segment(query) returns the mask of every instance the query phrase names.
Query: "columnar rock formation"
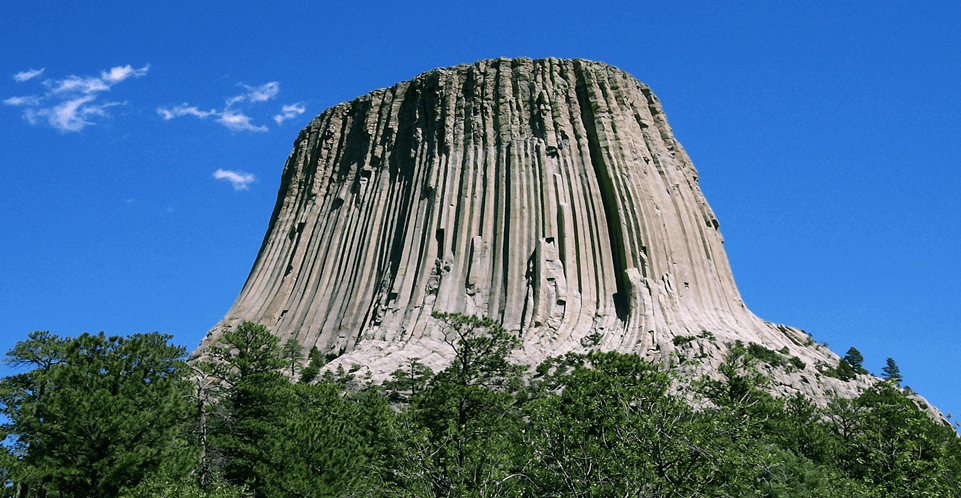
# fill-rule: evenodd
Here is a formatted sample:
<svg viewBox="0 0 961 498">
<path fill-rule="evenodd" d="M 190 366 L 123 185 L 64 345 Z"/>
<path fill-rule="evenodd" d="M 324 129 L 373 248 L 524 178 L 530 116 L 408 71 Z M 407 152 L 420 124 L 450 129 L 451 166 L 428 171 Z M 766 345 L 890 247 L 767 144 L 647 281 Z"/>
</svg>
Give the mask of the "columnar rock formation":
<svg viewBox="0 0 961 498">
<path fill-rule="evenodd" d="M 521 337 L 528 362 L 589 346 L 668 358 L 675 336 L 697 336 L 707 329 L 720 341 L 758 342 L 772 349 L 788 348 L 808 363 L 837 361 L 830 352 L 801 347 L 807 337 L 792 328 L 774 326 L 754 316 L 741 301 L 724 251 L 718 222 L 698 187 L 698 174 L 669 127 L 658 100 L 647 86 L 615 67 L 583 60 L 494 59 L 437 70 L 327 109 L 300 133 L 284 169 L 280 191 L 260 253 L 237 301 L 198 349 L 217 341 L 223 328 L 248 320 L 265 325 L 276 334 L 342 357 L 340 361 L 365 365 L 380 377 L 406 358 L 416 356 L 436 367 L 448 353 L 432 311 L 490 315 Z"/>
</svg>

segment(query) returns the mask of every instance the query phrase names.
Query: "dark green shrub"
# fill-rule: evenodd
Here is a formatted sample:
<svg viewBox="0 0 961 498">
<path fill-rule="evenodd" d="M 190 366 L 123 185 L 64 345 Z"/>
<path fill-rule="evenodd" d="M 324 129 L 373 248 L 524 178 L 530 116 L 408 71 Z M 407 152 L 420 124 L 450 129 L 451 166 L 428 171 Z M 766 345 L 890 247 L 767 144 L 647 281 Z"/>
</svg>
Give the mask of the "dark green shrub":
<svg viewBox="0 0 961 498">
<path fill-rule="evenodd" d="M 747 349 L 749 355 L 759 360 L 774 366 L 780 366 L 784 364 L 784 359 L 778 352 L 765 347 L 756 343 L 752 342 L 748 344 Z"/>
<path fill-rule="evenodd" d="M 673 344 L 678 347 L 691 342 L 696 339 L 694 336 L 675 336 L 672 340 Z"/>
<path fill-rule="evenodd" d="M 792 356 L 788 361 L 790 364 L 799 370 L 804 370 L 802 369 L 806 368 L 806 364 L 798 357 L 796 356 Z"/>
</svg>

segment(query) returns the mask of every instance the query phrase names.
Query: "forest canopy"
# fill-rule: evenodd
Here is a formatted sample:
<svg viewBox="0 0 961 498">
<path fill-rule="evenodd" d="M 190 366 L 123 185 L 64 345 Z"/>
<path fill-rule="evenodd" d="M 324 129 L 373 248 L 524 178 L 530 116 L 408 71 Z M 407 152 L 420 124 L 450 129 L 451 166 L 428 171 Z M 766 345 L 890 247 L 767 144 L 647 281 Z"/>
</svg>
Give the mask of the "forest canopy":
<svg viewBox="0 0 961 498">
<path fill-rule="evenodd" d="M 822 407 L 800 394 L 783 399 L 771 396 L 745 348 L 733 347 L 718 379 L 683 379 L 635 355 L 596 351 L 551 358 L 532 369 L 510 363 L 509 357 L 519 340 L 491 319 L 438 313 L 454 355 L 452 365 L 436 373 L 413 358 L 382 385 L 357 376 L 358 371 L 322 369 L 328 358 L 314 349 L 305 354 L 295 342 L 282 344 L 265 327 L 247 322 L 230 332 L 197 363 L 185 364 L 186 349 L 170 344 L 171 336 L 155 333 L 124 337 L 84 334 L 72 338 L 36 331 L 7 352 L 5 362 L 22 372 L 0 379 L 0 411 L 6 418 L 0 429 L 0 496 L 19 497 L 237 497 L 406 496 L 410 497 L 805 496 L 956 496 L 961 494 L 961 449 L 956 431 L 923 412 L 898 385 L 899 375 L 880 380 L 855 399 L 834 398 Z M 856 373 L 860 368 L 860 355 L 854 350 L 847 361 Z"/>
</svg>

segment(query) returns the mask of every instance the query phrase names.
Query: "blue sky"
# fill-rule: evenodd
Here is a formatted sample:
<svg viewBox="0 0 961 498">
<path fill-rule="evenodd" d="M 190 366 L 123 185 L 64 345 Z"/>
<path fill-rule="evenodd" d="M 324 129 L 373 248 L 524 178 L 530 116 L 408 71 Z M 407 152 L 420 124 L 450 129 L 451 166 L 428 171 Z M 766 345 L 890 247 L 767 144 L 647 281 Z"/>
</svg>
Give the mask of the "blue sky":
<svg viewBox="0 0 961 498">
<path fill-rule="evenodd" d="M 762 318 L 803 328 L 841 354 L 854 345 L 864 354 L 866 368 L 879 374 L 887 356 L 896 360 L 908 384 L 946 412 L 960 415 L 961 191 L 961 3 L 956 1 L 900 2 L 606 2 L 264 2 L 61 2 L 17 0 L 0 5 L 0 255 L 0 350 L 6 351 L 34 329 L 70 336 L 86 331 L 121 335 L 158 330 L 192 350 L 235 300 L 259 249 L 276 196 L 283 164 L 299 129 L 327 107 L 435 68 L 495 57 L 580 57 L 615 64 L 649 85 L 660 98 L 674 131 L 700 171 L 701 185 L 719 219 L 736 280 L 748 306 Z"/>
</svg>

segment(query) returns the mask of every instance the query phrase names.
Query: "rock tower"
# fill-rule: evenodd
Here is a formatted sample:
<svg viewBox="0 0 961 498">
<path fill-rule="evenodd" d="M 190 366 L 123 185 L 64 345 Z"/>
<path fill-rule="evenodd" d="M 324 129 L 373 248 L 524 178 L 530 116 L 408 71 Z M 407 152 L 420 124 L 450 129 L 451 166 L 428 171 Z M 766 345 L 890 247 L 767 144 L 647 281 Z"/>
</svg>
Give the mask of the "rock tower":
<svg viewBox="0 0 961 498">
<path fill-rule="evenodd" d="M 741 301 L 724 250 L 719 224 L 698 186 L 698 173 L 673 135 L 658 100 L 648 87 L 614 66 L 583 60 L 501 58 L 434 70 L 328 109 L 301 131 L 285 165 L 278 197 L 262 247 L 240 295 L 223 320 L 212 329 L 195 355 L 219 338 L 223 329 L 247 320 L 265 325 L 275 334 L 340 357 L 335 363 L 367 367 L 375 378 L 382 378 L 408 358 L 415 357 L 437 369 L 450 353 L 432 311 L 492 316 L 523 340 L 522 360 L 533 364 L 550 355 L 591 347 L 637 353 L 665 361 L 676 348 L 674 337 L 696 338 L 693 342 L 755 342 L 775 350 L 785 348 L 808 364 L 838 362 L 830 351 L 809 347 L 810 339 L 798 330 L 770 324 L 754 316 Z"/>
</svg>

